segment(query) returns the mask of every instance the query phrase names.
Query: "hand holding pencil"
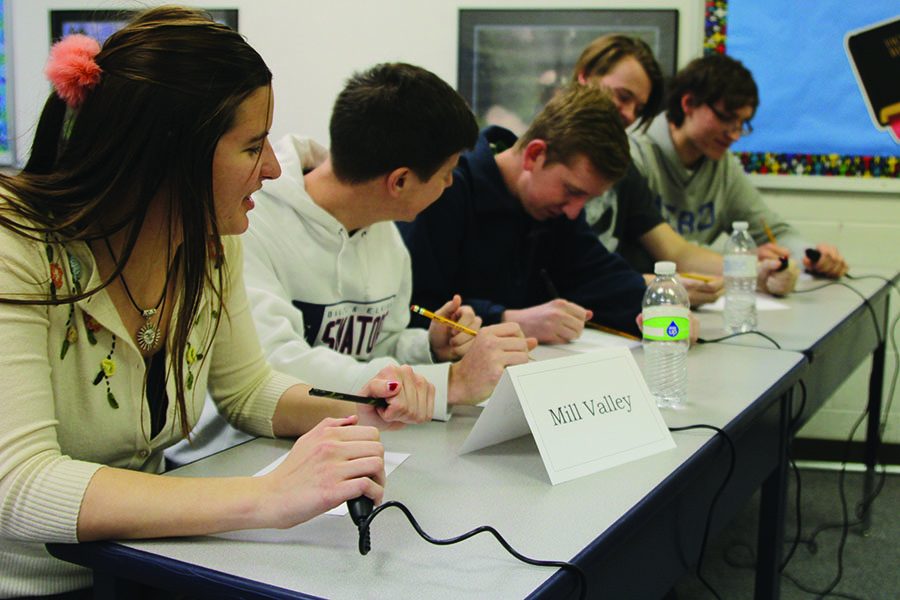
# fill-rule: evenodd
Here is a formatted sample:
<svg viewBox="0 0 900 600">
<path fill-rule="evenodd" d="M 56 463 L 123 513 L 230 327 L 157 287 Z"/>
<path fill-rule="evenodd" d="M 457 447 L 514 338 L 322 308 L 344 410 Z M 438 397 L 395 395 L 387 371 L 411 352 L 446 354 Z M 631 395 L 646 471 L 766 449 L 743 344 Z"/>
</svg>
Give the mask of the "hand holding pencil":
<svg viewBox="0 0 900 600">
<path fill-rule="evenodd" d="M 796 263 L 789 259 L 790 251 L 786 248 L 779 246 L 775 236 L 765 219 L 761 217 L 761 223 L 770 242 L 758 248 L 757 253 L 758 263 L 757 268 L 758 274 L 757 289 L 778 296 L 785 296 L 794 289 L 799 273 Z"/>
<path fill-rule="evenodd" d="M 459 361 L 450 364 L 447 397 L 448 405 L 467 404 L 476 404 L 489 397 L 507 366 L 526 363 L 530 358 L 528 352 L 537 345 L 537 340 L 525 336 L 517 323 L 506 323 L 480 328 L 481 320 L 476 317 L 466 325 L 447 318 L 447 314 L 458 314 L 462 299 L 457 295 L 435 313 L 417 305 L 410 306 L 412 311 L 433 320 L 432 327 L 451 330 L 458 336 L 464 336 L 466 342 L 456 347 L 463 354 Z M 473 325 L 479 329 L 469 328 Z"/>
<path fill-rule="evenodd" d="M 415 304 L 411 307 L 412 311 L 428 318 L 432 321 L 429 327 L 429 340 L 432 352 L 440 362 L 452 361 L 462 358 L 471 346 L 481 326 L 481 318 L 476 315 L 471 307 L 463 304 L 460 295 L 456 295 L 436 311 L 432 312 Z"/>
<path fill-rule="evenodd" d="M 774 259 L 780 262 L 778 270 L 782 271 L 788 268 L 790 253 L 790 249 L 780 246 L 774 234 L 763 217 L 761 223 L 768 238 L 769 242 L 758 247 L 757 252 L 757 257 L 759 261 Z"/>
<path fill-rule="evenodd" d="M 530 360 L 529 351 L 537 345 L 537 340 L 525 337 L 517 323 L 501 323 L 480 329 L 472 346 L 461 360 L 450 365 L 448 392 L 448 404 L 475 404 L 489 397 L 506 367 L 526 363 Z"/>
<path fill-rule="evenodd" d="M 678 274 L 679 280 L 685 288 L 689 296 L 691 307 L 695 308 L 704 304 L 714 302 L 724 293 L 724 281 L 723 277 L 684 272 Z"/>
<path fill-rule="evenodd" d="M 511 321 L 519 324 L 526 335 L 537 339 L 540 344 L 560 344 L 567 343 L 580 337 L 586 322 L 593 317 L 592 311 L 572 302 L 560 298 L 556 298 L 543 304 L 522 309 L 508 309 L 504 312 L 503 321 L 507 322 Z"/>
<path fill-rule="evenodd" d="M 782 263 L 777 260 L 769 258 L 770 259 L 760 260 L 757 265 L 757 289 L 762 292 L 766 292 L 776 296 L 784 296 L 789 294 L 795 287 L 799 274 L 799 269 L 794 261 L 789 261 L 787 268 L 782 267 Z"/>
</svg>

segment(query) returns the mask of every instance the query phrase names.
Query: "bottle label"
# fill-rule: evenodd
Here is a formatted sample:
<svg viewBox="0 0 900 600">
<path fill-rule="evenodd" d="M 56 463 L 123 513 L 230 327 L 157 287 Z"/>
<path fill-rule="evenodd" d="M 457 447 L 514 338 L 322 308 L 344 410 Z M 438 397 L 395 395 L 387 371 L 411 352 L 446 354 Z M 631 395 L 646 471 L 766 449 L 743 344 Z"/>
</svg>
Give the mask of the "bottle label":
<svg viewBox="0 0 900 600">
<path fill-rule="evenodd" d="M 724 275 L 727 277 L 756 277 L 756 271 L 757 259 L 755 255 L 749 254 L 739 254 L 735 255 L 724 255 Z"/>
<path fill-rule="evenodd" d="M 656 307 L 649 307 L 644 309 L 643 332 L 643 339 L 653 341 L 678 341 L 688 339 L 690 334 L 690 321 L 687 308 L 679 306 L 660 306 Z"/>
</svg>

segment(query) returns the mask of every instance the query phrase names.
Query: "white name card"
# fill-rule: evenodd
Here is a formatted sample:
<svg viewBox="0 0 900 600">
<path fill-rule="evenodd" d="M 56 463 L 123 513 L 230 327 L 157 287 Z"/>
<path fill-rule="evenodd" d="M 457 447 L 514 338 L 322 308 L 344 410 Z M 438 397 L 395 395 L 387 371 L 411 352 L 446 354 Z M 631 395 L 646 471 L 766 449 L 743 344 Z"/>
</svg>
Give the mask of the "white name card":
<svg viewBox="0 0 900 600">
<path fill-rule="evenodd" d="M 626 348 L 608 348 L 592 352 L 515 366 L 507 368 L 492 396 L 460 450 L 461 455 L 529 433 L 533 435 L 552 485 L 567 481 L 673 448 L 675 444 L 630 351 Z"/>
</svg>

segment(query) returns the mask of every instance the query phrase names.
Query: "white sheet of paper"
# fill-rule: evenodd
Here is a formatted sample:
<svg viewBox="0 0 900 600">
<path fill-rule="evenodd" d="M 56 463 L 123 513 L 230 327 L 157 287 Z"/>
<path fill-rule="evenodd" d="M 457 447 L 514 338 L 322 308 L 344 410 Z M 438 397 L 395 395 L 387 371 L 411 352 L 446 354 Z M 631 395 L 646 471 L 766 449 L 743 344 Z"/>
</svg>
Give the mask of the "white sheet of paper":
<svg viewBox="0 0 900 600">
<path fill-rule="evenodd" d="M 388 475 L 407 458 L 411 455 L 407 453 L 401 453 L 385 451 L 384 457 L 385 465 L 385 474 Z M 255 477 L 264 475 L 272 471 L 286 459 L 289 453 L 285 453 L 277 459 L 253 475 Z M 323 514 L 340 516 L 348 514 L 346 503 L 344 503 L 328 511 Z"/>
<path fill-rule="evenodd" d="M 777 300 L 766 294 L 756 293 L 756 306 L 758 311 L 788 310 L 790 306 L 784 302 Z M 701 311 L 718 312 L 724 311 L 724 295 L 712 303 L 705 304 L 696 309 Z"/>
<path fill-rule="evenodd" d="M 593 351 L 602 348 L 622 347 L 631 348 L 636 348 L 641 347 L 641 340 L 633 340 L 619 336 L 602 332 L 597 330 L 585 328 L 578 339 L 560 346 L 564 350 L 581 353 Z"/>
<path fill-rule="evenodd" d="M 630 351 L 626 348 L 619 347 L 509 367 L 460 450 L 461 454 L 473 451 L 523 435 L 530 431 L 534 437 L 551 482 L 557 484 L 675 447 L 674 442 Z"/>
</svg>

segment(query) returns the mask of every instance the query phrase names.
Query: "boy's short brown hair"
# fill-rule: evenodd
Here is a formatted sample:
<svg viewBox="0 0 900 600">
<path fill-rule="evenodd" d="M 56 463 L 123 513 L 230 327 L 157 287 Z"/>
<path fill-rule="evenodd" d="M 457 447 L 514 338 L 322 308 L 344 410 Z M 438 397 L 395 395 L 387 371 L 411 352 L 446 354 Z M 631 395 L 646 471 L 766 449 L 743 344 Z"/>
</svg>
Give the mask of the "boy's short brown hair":
<svg viewBox="0 0 900 600">
<path fill-rule="evenodd" d="M 625 173 L 630 161 L 629 145 L 623 122 L 607 92 L 591 86 L 570 85 L 553 97 L 536 117 L 528 129 L 517 141 L 516 147 L 523 150 L 532 140 L 544 140 L 547 144 L 547 163 L 557 162 L 568 165 L 579 155 L 585 156 L 599 174 L 613 181 L 620 179 Z"/>
<path fill-rule="evenodd" d="M 690 94 L 692 106 L 711 105 L 723 99 L 725 111 L 732 112 L 746 106 L 751 106 L 755 112 L 759 104 L 758 89 L 751 72 L 739 61 L 723 54 L 711 54 L 694 60 L 678 72 L 671 81 L 667 98 L 667 119 L 678 127 L 682 126 L 685 116 L 681 103 L 684 94 Z"/>
</svg>

